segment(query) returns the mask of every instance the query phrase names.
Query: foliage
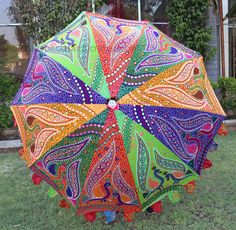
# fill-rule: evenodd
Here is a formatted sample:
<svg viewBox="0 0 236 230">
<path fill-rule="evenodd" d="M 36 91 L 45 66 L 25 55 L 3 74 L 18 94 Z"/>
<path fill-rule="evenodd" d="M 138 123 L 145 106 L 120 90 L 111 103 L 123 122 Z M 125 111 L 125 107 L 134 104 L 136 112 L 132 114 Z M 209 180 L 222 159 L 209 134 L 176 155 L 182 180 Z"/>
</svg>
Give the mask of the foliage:
<svg viewBox="0 0 236 230">
<path fill-rule="evenodd" d="M 28 37 L 32 38 L 34 43 L 40 43 L 46 40 L 54 35 L 66 26 L 76 18 L 81 12 L 81 11 L 88 10 L 92 11 L 91 1 L 83 0 L 78 1 L 70 0 L 30 0 L 12 0 L 9 9 L 9 14 L 11 17 L 13 22 L 19 22 L 23 23 L 24 27 L 24 31 Z M 96 0 L 96 7 L 102 4 L 106 0 Z"/>
<path fill-rule="evenodd" d="M 207 10 L 209 6 L 209 1 L 195 0 L 169 0 L 167 8 L 167 14 L 169 21 L 171 29 L 173 30 L 172 37 L 181 43 L 185 44 L 189 48 L 201 53 L 204 58 L 204 61 L 206 61 L 212 57 L 215 53 L 215 49 L 209 46 L 209 42 L 211 38 L 211 29 L 207 25 L 208 16 L 207 14 Z"/>
<path fill-rule="evenodd" d="M 0 129 L 5 128 L 9 128 L 13 127 L 13 115 L 11 111 L 9 106 L 5 105 L 0 105 Z"/>
<path fill-rule="evenodd" d="M 213 82 L 210 80 L 212 88 L 215 90 L 218 90 L 219 88 L 219 83 L 217 82 Z"/>
<path fill-rule="evenodd" d="M 227 110 L 231 110 L 236 112 L 236 79 L 234 78 L 230 78 L 222 77 L 217 80 L 219 81 L 215 83 L 211 83 L 212 86 L 214 90 L 219 90 L 220 92 L 221 97 L 220 102 L 223 108 L 227 111 Z"/>
<path fill-rule="evenodd" d="M 219 78 L 218 82 L 221 95 L 222 99 L 220 101 L 222 105 L 222 107 L 226 110 L 232 110 L 236 112 L 236 79 L 234 78 Z"/>
<path fill-rule="evenodd" d="M 0 37 L 0 49 L 1 47 L 0 52 L 1 55 L 5 53 L 7 51 L 3 48 L 8 44 L 8 42 L 5 37 L 5 34 L 1 34 Z"/>
<path fill-rule="evenodd" d="M 3 128 L 12 127 L 13 125 L 12 113 L 10 109 L 10 104 L 19 87 L 19 82 L 16 81 L 16 80 L 12 75 L 8 75 L 0 74 L 0 128 Z"/>
<path fill-rule="evenodd" d="M 0 68 L 1 70 L 5 70 L 6 69 L 5 64 L 6 66 L 6 63 L 14 62 L 18 59 L 17 54 L 17 47 L 11 44 L 7 41 L 4 34 L 0 35 Z"/>
</svg>

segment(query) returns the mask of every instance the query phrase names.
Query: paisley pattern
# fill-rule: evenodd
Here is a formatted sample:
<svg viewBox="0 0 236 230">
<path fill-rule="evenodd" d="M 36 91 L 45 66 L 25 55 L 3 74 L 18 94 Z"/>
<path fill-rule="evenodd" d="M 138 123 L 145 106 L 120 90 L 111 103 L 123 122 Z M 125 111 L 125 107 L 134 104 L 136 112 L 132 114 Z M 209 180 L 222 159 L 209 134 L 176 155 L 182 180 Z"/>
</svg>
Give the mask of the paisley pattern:
<svg viewBox="0 0 236 230">
<path fill-rule="evenodd" d="M 71 117 L 67 116 L 47 107 L 41 106 L 32 106 L 27 109 L 26 109 L 25 113 L 26 121 L 30 120 L 30 118 L 32 119 L 36 118 L 47 124 L 53 124 L 56 126 L 60 126 L 61 124 L 65 124 L 73 122 L 76 117 Z"/>
<path fill-rule="evenodd" d="M 143 68 L 150 67 L 148 66 L 155 67 L 167 65 L 171 63 L 174 63 L 179 62 L 179 61 L 184 59 L 183 55 L 180 52 L 179 54 L 171 55 L 164 55 L 154 54 L 147 57 L 140 63 L 137 65 L 136 70 L 137 71 L 138 71 Z"/>
<path fill-rule="evenodd" d="M 115 152 L 115 145 L 113 141 L 112 144 L 106 155 L 100 160 L 94 168 L 94 169 L 91 173 L 86 183 L 86 189 L 87 195 L 91 197 L 94 185 L 100 181 L 108 172 L 108 171 L 111 167 L 114 160 Z"/>
<path fill-rule="evenodd" d="M 145 128 L 149 132 L 157 138 L 186 163 L 195 170 L 200 173 L 202 165 L 206 156 L 206 147 L 209 149 L 213 141 L 212 137 L 216 135 L 219 125 L 223 120 L 225 116 L 194 110 L 178 109 L 174 108 L 158 107 L 142 106 L 120 105 L 120 110 L 133 120 Z M 205 129 L 209 131 L 204 131 Z"/>
<path fill-rule="evenodd" d="M 118 57 L 127 50 L 127 47 L 132 46 L 135 41 L 136 41 L 140 34 L 140 31 L 136 30 L 133 31 L 135 32 L 132 32 L 126 36 L 118 40 L 113 46 L 112 50 L 111 65 L 111 69 L 114 65 L 114 63 L 117 58 Z"/>
<path fill-rule="evenodd" d="M 114 39 L 115 33 L 113 30 L 109 30 L 108 31 L 107 26 L 109 26 L 108 22 L 106 20 L 98 19 L 97 20 L 93 20 L 92 23 L 93 25 L 100 34 L 102 35 L 106 42 L 106 46 L 109 46 L 110 42 Z"/>
<path fill-rule="evenodd" d="M 125 141 L 125 146 L 132 146 L 132 148 L 126 148 L 132 172 L 134 176 L 136 185 L 138 189 L 138 195 L 141 202 L 143 208 L 148 207 L 153 199 L 161 196 L 162 197 L 168 194 L 168 192 L 178 188 L 178 186 L 188 183 L 188 181 L 195 180 L 198 178 L 197 174 L 187 165 L 171 151 L 164 145 L 159 141 L 150 133 L 137 123 L 120 111 L 117 111 L 117 117 L 120 116 L 119 126 Z M 140 167 L 131 163 L 134 161 L 138 162 L 140 159 L 139 153 L 140 151 L 140 145 L 145 147 L 145 151 L 149 153 L 147 156 L 149 164 L 145 166 L 146 173 L 140 174 Z M 145 176 L 145 190 L 140 189 L 140 180 L 141 182 L 144 174 Z M 124 128 L 126 126 L 126 122 L 133 124 L 129 127 L 132 127 L 129 134 Z M 138 136 L 138 138 L 127 138 L 131 135 L 132 136 Z"/>
<path fill-rule="evenodd" d="M 38 160 L 30 167 L 34 172 L 42 177 L 48 184 L 52 185 L 56 191 L 62 195 L 72 203 L 72 205 L 76 205 L 81 193 L 83 185 L 85 181 L 87 171 L 100 136 L 100 132 L 104 124 L 104 119 L 107 115 L 106 111 L 103 112 L 86 123 L 69 135 L 61 140 L 60 142 L 53 147 L 42 157 Z"/>
<path fill-rule="evenodd" d="M 176 75 L 169 77 L 171 78 L 166 79 L 167 82 L 171 84 L 183 84 L 189 81 L 192 76 L 193 76 L 194 72 L 197 74 L 198 72 L 199 74 L 199 70 L 196 66 L 196 64 L 190 61 L 188 62 L 186 62 L 183 66 L 177 73 Z"/>
<path fill-rule="evenodd" d="M 77 199 L 80 193 L 80 184 L 78 176 L 77 177 L 78 173 L 80 164 L 80 160 L 78 160 L 69 165 L 67 172 L 68 188 L 67 186 L 66 192 L 67 196 L 75 200 Z"/>
<path fill-rule="evenodd" d="M 145 192 L 147 190 L 146 185 L 147 178 L 149 166 L 149 153 L 147 148 L 144 142 L 138 134 L 136 134 L 136 135 L 138 142 L 138 156 L 137 169 L 139 182 L 139 186 L 141 190 L 141 191 Z"/>
<path fill-rule="evenodd" d="M 11 108 L 17 121 L 23 144 L 22 157 L 33 172 L 44 180 L 71 205 L 77 207 L 77 215 L 90 212 L 117 211 L 124 213 L 124 217 L 129 219 L 135 213 L 146 209 L 167 195 L 174 204 L 180 199 L 179 192 L 180 188 L 198 179 L 208 152 L 216 149 L 214 138 L 223 120 L 225 115 L 212 89 L 205 70 L 202 57 L 196 52 L 185 47 L 167 36 L 148 22 L 131 21 L 84 12 L 63 30 L 34 49 L 24 80 L 13 101 Z"/>
<path fill-rule="evenodd" d="M 27 88 L 24 88 L 22 94 L 22 100 L 21 98 L 22 103 L 29 103 L 35 99 L 36 98 L 44 94 L 49 94 L 53 95 L 54 93 L 51 88 L 46 85 L 42 83 L 40 85 L 32 87 L 31 89 Z M 29 92 L 26 92 L 27 91 Z"/>
<path fill-rule="evenodd" d="M 88 28 L 84 27 L 82 31 L 81 39 L 79 47 L 78 46 L 79 51 L 77 55 L 79 59 L 81 65 L 88 75 L 89 76 L 90 76 L 88 64 L 89 58 L 89 53 L 90 41 L 89 32 Z"/>
<path fill-rule="evenodd" d="M 33 55 L 32 66 L 29 66 L 23 83 L 18 93 L 13 101 L 13 105 L 27 104 L 50 103 L 76 103 L 83 104 L 81 103 L 94 104 L 102 104 L 106 103 L 106 99 L 99 94 L 67 70 L 58 63 L 53 60 L 44 54 L 40 51 L 36 49 Z"/>
<path fill-rule="evenodd" d="M 159 34 L 158 32 L 151 29 L 152 28 L 147 28 L 145 32 L 146 37 L 147 39 L 147 43 L 145 51 L 149 52 L 153 51 L 157 49 L 159 44 L 157 43 L 159 43 L 157 37 L 158 39 Z"/>
<path fill-rule="evenodd" d="M 53 137 L 58 131 L 56 129 L 50 128 L 46 128 L 39 132 L 39 133 L 36 140 L 34 145 L 32 145 L 30 149 L 31 151 L 31 155 L 36 158 L 41 155 L 43 150 L 45 147 L 48 140 L 49 139 Z"/>
<path fill-rule="evenodd" d="M 93 34 L 91 29 L 90 18 L 87 13 L 83 13 L 76 19 L 77 23 L 73 22 L 55 36 L 39 46 L 39 49 L 44 51 L 42 52 L 63 66 L 66 70 L 70 72 L 73 78 L 74 76 L 76 81 L 77 80 L 76 84 L 81 80 L 86 86 L 90 87 L 104 97 L 109 97 L 110 95 L 106 81 L 104 73 L 99 66 L 99 68 L 96 67 L 101 65 L 101 60 L 100 60 L 96 42 Z M 86 91 L 81 93 L 86 95 Z"/>
<path fill-rule="evenodd" d="M 146 26 L 142 26 L 142 23 L 133 23 L 129 21 L 124 20 L 121 24 L 119 20 L 110 20 L 100 15 L 96 17 L 91 16 L 91 23 L 92 29 L 97 45 L 98 52 L 101 60 L 105 60 L 102 63 L 102 68 L 104 73 L 106 77 L 106 82 L 107 82 L 111 97 L 116 97 L 124 78 L 126 74 L 126 70 L 129 64 L 131 58 L 134 51 L 134 47 L 137 45 L 140 36 L 145 27 Z"/>
<path fill-rule="evenodd" d="M 204 98 L 200 100 L 193 97 L 189 95 L 183 91 L 174 87 L 164 85 L 160 87 L 159 86 L 152 88 L 151 88 L 146 91 L 149 95 L 149 93 L 153 93 L 159 95 L 161 95 L 168 100 L 172 99 L 176 104 L 190 107 L 195 108 L 202 108 L 206 104 L 206 100 L 205 102 Z"/>
<path fill-rule="evenodd" d="M 18 119 L 17 121 L 20 128 L 20 132 L 22 137 L 22 141 L 24 148 L 24 154 L 23 156 L 29 166 L 42 156 L 50 149 L 59 142 L 65 137 L 83 125 L 90 120 L 95 116 L 102 112 L 107 108 L 104 104 L 99 106 L 90 104 L 85 105 L 83 104 L 79 105 L 71 104 L 41 104 L 39 105 L 25 105 L 13 106 L 12 110 L 14 114 Z"/>
<path fill-rule="evenodd" d="M 34 167 L 37 167 L 39 169 L 47 175 L 48 179 L 56 181 L 58 180 L 66 186 L 61 189 L 57 188 L 56 190 L 66 196 L 67 200 L 68 198 L 72 204 L 75 205 L 81 191 L 79 170 L 80 168 L 81 162 L 83 158 L 81 154 L 88 145 L 91 139 L 88 138 L 78 143 L 74 144 L 65 145 L 61 147 L 56 148 L 50 151 L 39 161 L 32 167 L 34 172 Z"/>
<path fill-rule="evenodd" d="M 120 168 L 120 166 L 116 166 L 118 167 L 114 170 L 113 178 L 113 182 L 117 189 L 127 196 L 132 200 L 134 200 L 136 197 L 134 190 L 127 184 L 122 175 Z"/>
<path fill-rule="evenodd" d="M 183 173 L 184 175 L 186 171 L 186 166 L 182 163 L 177 162 L 171 159 L 167 159 L 161 156 L 156 149 L 154 149 L 154 153 L 156 158 L 157 165 L 158 165 L 162 168 L 166 170 L 173 171 L 179 171 Z"/>
<path fill-rule="evenodd" d="M 204 67 L 202 57 L 197 57 L 190 61 L 187 59 L 183 62 L 179 62 L 172 66 L 169 64 L 164 70 L 160 72 L 159 67 L 153 68 L 150 62 L 150 71 L 146 66 L 143 74 L 134 75 L 135 69 L 130 70 L 132 74 L 130 79 L 123 79 L 128 83 L 123 85 L 125 90 L 130 89 L 125 92 L 126 96 L 120 91 L 118 95 L 119 97 L 123 96 L 119 101 L 120 104 L 131 104 L 143 106 L 147 105 L 152 106 L 163 106 L 173 108 L 182 108 L 203 111 L 216 114 L 224 115 L 224 112 L 215 99 L 215 97 L 212 91 L 207 89 L 208 87 L 208 82 Z M 133 65 L 136 69 L 140 62 L 135 61 Z M 143 84 L 136 84 L 133 82 L 140 82 Z M 186 57 L 186 52 L 181 54 Z M 156 71 L 156 75 L 151 75 Z M 130 69 L 133 64 L 130 64 Z M 162 65 L 160 68 L 164 68 Z"/>
<path fill-rule="evenodd" d="M 191 118 L 186 119 L 182 119 L 174 118 L 174 120 L 179 126 L 183 131 L 193 131 L 199 127 L 200 127 L 208 122 L 211 122 L 211 117 L 207 114 L 203 114 L 205 115 L 198 115 Z"/>
<path fill-rule="evenodd" d="M 74 92 L 74 89 L 68 84 L 67 83 L 64 77 L 63 78 L 63 74 L 61 71 L 58 67 L 56 63 L 49 58 L 47 57 L 45 57 L 40 60 L 44 63 L 43 66 L 41 68 L 43 69 L 45 65 L 45 69 L 47 69 L 48 75 L 54 77 L 50 77 L 49 79 L 52 83 L 54 85 L 58 88 L 63 90 L 69 93 Z M 40 68 L 39 65 L 35 68 Z"/>
<path fill-rule="evenodd" d="M 50 165 L 57 163 L 55 162 L 67 160 L 76 156 L 85 146 L 90 140 L 89 138 L 88 138 L 83 141 L 84 142 L 77 143 L 73 145 L 68 145 L 58 148 L 55 149 L 46 154 L 43 158 L 42 162 L 44 167 L 48 169 Z"/>
</svg>

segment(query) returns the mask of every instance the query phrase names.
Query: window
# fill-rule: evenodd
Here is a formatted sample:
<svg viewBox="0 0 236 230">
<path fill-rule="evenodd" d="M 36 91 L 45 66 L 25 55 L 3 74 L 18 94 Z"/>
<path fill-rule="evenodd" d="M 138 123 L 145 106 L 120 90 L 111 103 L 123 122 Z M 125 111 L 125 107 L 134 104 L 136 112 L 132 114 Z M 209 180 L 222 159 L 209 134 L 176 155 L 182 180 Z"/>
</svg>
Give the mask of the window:
<svg viewBox="0 0 236 230">
<path fill-rule="evenodd" d="M 2 76 L 5 74 L 12 74 L 21 79 L 25 72 L 28 63 L 29 55 L 29 41 L 25 36 L 23 32 L 22 25 L 19 23 L 11 23 L 8 13 L 8 8 L 10 5 L 10 0 L 6 0 L 1 2 L 0 15 L 0 72 Z"/>
<path fill-rule="evenodd" d="M 8 14 L 8 8 L 11 4 L 11 0 L 5 0 L 1 1 L 0 16 L 0 73 L 7 73 L 16 75 L 17 77 L 21 77 L 24 75 L 28 62 L 30 54 L 29 53 L 29 40 L 24 35 L 23 30 L 23 26 L 19 23 L 12 23 Z M 116 17 L 133 20 L 148 20 L 164 32 L 168 34 L 169 30 L 168 25 L 166 14 L 166 5 L 168 0 L 109 0 L 107 4 L 103 4 L 100 8 L 95 10 L 99 13 Z"/>
<path fill-rule="evenodd" d="M 145 0 L 143 1 L 142 2 L 142 20 L 147 20 L 151 22 L 158 28 L 162 31 L 167 34 L 169 34 L 169 26 L 166 11 L 167 4 L 168 0 Z"/>
<path fill-rule="evenodd" d="M 229 56 L 229 77 L 233 77 L 236 78 L 236 24 L 230 24 L 229 27 L 229 51 L 230 49 Z"/>
<path fill-rule="evenodd" d="M 147 20 L 154 24 L 154 25 L 165 33 L 169 34 L 169 27 L 167 18 L 166 13 L 166 8 L 168 0 L 112 0 L 107 2 L 109 3 L 105 4 L 97 10 L 98 13 L 126 19 L 135 20 L 141 19 L 142 20 Z"/>
<path fill-rule="evenodd" d="M 97 12 L 101 14 L 108 15 L 115 17 L 127 19 L 132 20 L 138 20 L 138 1 L 136 0 L 112 0 L 107 2 L 109 3 L 107 4 L 103 4 L 98 10 L 97 8 Z"/>
<path fill-rule="evenodd" d="M 233 77 L 236 78 L 236 17 L 231 17 L 233 18 L 229 18 L 228 22 L 229 40 L 229 60 L 229 77 Z M 236 5 L 236 0 L 229 0 L 228 4 L 228 8 L 231 9 L 231 8 L 235 3 Z"/>
</svg>

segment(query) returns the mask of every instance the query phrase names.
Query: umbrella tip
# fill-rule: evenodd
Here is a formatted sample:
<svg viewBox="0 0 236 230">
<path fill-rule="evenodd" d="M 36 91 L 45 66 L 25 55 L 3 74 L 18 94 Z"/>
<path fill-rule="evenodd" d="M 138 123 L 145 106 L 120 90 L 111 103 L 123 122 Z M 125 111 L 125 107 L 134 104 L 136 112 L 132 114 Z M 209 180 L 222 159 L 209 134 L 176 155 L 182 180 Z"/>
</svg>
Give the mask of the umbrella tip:
<svg viewBox="0 0 236 230">
<path fill-rule="evenodd" d="M 107 100 L 107 106 L 109 109 L 118 110 L 119 109 L 119 105 L 116 99 L 115 98 L 111 98 Z"/>
</svg>

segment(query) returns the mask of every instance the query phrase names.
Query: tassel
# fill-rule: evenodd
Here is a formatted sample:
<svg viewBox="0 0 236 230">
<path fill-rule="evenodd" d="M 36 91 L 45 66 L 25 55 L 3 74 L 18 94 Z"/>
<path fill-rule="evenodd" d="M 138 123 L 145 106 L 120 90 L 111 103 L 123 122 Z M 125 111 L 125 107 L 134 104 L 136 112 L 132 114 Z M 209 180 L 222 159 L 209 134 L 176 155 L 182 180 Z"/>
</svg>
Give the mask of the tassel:
<svg viewBox="0 0 236 230">
<path fill-rule="evenodd" d="M 159 201 L 155 203 L 150 207 L 153 211 L 153 212 L 157 213 L 161 213 L 162 211 L 162 201 Z"/>
<path fill-rule="evenodd" d="M 208 152 L 213 152 L 217 150 L 218 145 L 214 140 L 210 145 Z"/>
<path fill-rule="evenodd" d="M 223 136 L 224 136 L 228 135 L 228 131 L 225 124 L 223 124 L 225 123 L 221 124 L 220 129 L 218 131 L 218 135 Z"/>
<path fill-rule="evenodd" d="M 51 187 L 50 187 L 48 191 L 48 196 L 51 198 L 53 198 L 58 195 L 57 191 L 55 190 Z"/>
<path fill-rule="evenodd" d="M 124 214 L 124 220 L 128 222 L 132 222 L 134 218 L 134 217 L 133 213 L 125 211 Z"/>
<path fill-rule="evenodd" d="M 98 212 L 87 212 L 89 213 L 85 213 L 83 214 L 86 221 L 87 222 L 94 222 L 96 219 L 96 213 Z"/>
<path fill-rule="evenodd" d="M 206 158 L 203 165 L 203 169 L 207 169 L 212 167 L 212 162 L 210 160 Z"/>
<path fill-rule="evenodd" d="M 175 190 L 171 191 L 168 192 L 168 196 L 170 200 L 173 204 L 175 204 L 179 202 L 181 197 L 179 192 Z"/>
<path fill-rule="evenodd" d="M 18 150 L 18 154 L 20 158 L 24 160 L 24 150 L 25 149 L 21 148 Z"/>
<path fill-rule="evenodd" d="M 33 172 L 32 178 L 32 182 L 36 185 L 40 185 L 40 184 L 42 180 L 42 178 L 36 174 L 34 173 Z"/>
<path fill-rule="evenodd" d="M 64 199 L 60 200 L 59 205 L 62 209 L 63 208 L 69 209 L 70 207 L 70 205 L 65 201 L 67 200 Z"/>
<path fill-rule="evenodd" d="M 191 194 L 195 191 L 196 185 L 195 181 L 192 181 L 190 182 L 185 185 L 184 186 L 186 192 L 190 194 Z"/>
<path fill-rule="evenodd" d="M 14 128 L 17 127 L 17 123 L 16 120 L 14 116 L 12 116 L 13 122 L 14 123 L 13 126 Z"/>
</svg>

